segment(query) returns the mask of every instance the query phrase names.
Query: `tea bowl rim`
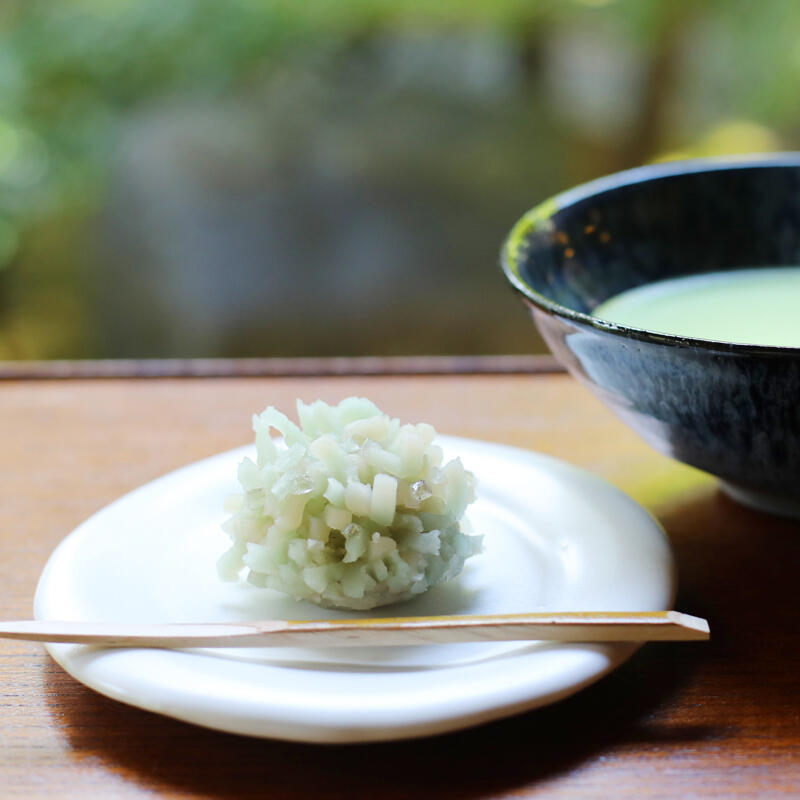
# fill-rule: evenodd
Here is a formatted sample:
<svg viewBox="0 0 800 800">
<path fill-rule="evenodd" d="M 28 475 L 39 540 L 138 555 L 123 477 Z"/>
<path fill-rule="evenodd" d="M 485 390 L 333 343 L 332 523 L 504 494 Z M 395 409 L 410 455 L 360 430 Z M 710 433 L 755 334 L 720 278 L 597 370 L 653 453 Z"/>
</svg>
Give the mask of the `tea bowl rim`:
<svg viewBox="0 0 800 800">
<path fill-rule="evenodd" d="M 629 326 L 602 319 L 558 303 L 533 289 L 522 277 L 519 270 L 519 249 L 531 231 L 545 228 L 554 214 L 586 200 L 619 188 L 644 183 L 669 177 L 693 174 L 780 167 L 800 168 L 800 152 L 789 152 L 699 158 L 646 165 L 610 174 L 576 186 L 556 194 L 532 207 L 513 226 L 502 247 L 500 257 L 501 268 L 510 284 L 530 305 L 550 315 L 625 339 L 643 341 L 673 347 L 686 347 L 733 354 L 800 358 L 800 347 L 752 344 L 683 336 Z"/>
</svg>

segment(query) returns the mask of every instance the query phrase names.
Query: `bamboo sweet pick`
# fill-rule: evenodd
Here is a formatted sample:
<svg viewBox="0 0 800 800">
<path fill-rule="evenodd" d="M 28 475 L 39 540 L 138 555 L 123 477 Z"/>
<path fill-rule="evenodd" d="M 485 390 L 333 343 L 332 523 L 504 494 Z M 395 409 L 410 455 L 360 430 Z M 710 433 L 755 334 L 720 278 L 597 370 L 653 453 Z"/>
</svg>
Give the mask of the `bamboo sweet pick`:
<svg viewBox="0 0 800 800">
<path fill-rule="evenodd" d="M 57 643 L 79 643 L 113 647 L 145 647 L 164 648 L 219 647 L 342 646 L 412 645 L 446 643 L 541 640 L 563 642 L 626 642 L 707 640 L 710 635 L 707 620 L 674 611 L 655 612 L 578 612 L 547 614 L 521 614 L 298 621 L 281 620 L 234 623 L 127 624 L 82 622 L 24 621 L 0 623 L 0 638 Z"/>
</svg>

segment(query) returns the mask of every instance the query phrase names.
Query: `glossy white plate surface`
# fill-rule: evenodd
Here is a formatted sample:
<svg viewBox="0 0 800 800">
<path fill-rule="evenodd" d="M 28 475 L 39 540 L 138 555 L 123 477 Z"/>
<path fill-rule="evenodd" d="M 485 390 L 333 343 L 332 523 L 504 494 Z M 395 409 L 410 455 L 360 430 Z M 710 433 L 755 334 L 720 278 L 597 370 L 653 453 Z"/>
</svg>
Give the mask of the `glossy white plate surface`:
<svg viewBox="0 0 800 800">
<path fill-rule="evenodd" d="M 250 735 L 313 742 L 357 742 L 396 739 L 454 730 L 551 703 L 595 681 L 627 658 L 635 646 L 520 643 L 473 644 L 383 648 L 203 650 L 100 649 L 77 645 L 49 645 L 51 656 L 79 681 L 105 695 L 139 707 L 212 728 Z M 479 480 L 478 500 L 467 513 L 475 532 L 484 534 L 484 553 L 469 560 L 460 578 L 404 604 L 359 615 L 384 616 L 596 610 L 615 611 L 668 609 L 674 599 L 675 583 L 671 552 L 661 529 L 647 513 L 624 494 L 591 474 L 539 454 L 484 442 L 440 436 L 447 459 L 459 455 Z M 226 621 L 274 618 L 332 618 L 355 614 L 322 609 L 249 584 L 219 582 L 214 564 L 229 542 L 222 530 L 224 497 L 237 490 L 236 467 L 251 447 L 224 453 L 173 472 L 119 499 L 76 528 L 54 551 L 40 579 L 35 602 L 36 618 L 131 622 Z"/>
</svg>

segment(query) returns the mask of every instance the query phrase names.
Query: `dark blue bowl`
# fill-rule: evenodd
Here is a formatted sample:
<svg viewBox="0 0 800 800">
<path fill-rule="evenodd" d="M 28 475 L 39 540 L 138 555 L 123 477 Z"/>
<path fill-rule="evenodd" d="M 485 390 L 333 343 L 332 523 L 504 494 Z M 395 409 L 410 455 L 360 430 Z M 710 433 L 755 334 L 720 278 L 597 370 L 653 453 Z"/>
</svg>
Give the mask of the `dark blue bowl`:
<svg viewBox="0 0 800 800">
<path fill-rule="evenodd" d="M 800 348 L 757 346 L 673 336 L 611 323 L 589 316 L 600 303 L 627 289 L 667 278 L 722 270 L 800 264 L 800 154 L 784 154 L 763 158 L 698 160 L 645 167 L 604 178 L 556 196 L 528 212 L 513 229 L 502 251 L 502 267 L 513 287 L 521 293 L 553 354 L 652 446 L 678 460 L 719 476 L 728 494 L 750 506 L 800 518 Z"/>
</svg>

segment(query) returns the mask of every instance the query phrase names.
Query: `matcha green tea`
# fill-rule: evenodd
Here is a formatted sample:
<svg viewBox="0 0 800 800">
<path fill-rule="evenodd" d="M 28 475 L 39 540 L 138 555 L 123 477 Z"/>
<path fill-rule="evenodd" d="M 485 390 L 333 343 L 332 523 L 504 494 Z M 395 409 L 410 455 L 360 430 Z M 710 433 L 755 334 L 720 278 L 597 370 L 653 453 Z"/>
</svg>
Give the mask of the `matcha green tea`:
<svg viewBox="0 0 800 800">
<path fill-rule="evenodd" d="M 800 347 L 800 267 L 774 267 L 720 272 L 670 279 L 628 290 L 606 301 L 593 310 L 593 316 L 620 324 L 652 331 L 694 338 L 759 345 Z"/>
</svg>

